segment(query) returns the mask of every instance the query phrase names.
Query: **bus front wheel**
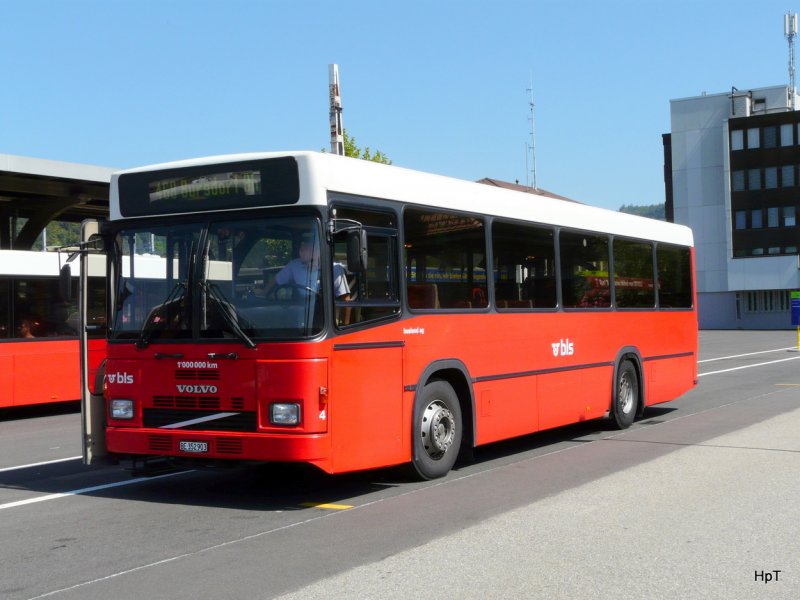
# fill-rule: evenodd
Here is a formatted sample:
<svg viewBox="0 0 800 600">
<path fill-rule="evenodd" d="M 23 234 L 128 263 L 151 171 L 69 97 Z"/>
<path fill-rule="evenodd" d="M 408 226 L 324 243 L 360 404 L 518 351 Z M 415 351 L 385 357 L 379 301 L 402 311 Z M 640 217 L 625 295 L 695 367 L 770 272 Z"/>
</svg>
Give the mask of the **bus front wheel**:
<svg viewBox="0 0 800 600">
<path fill-rule="evenodd" d="M 611 420 L 614 426 L 619 429 L 624 429 L 629 427 L 633 423 L 639 403 L 639 390 L 637 370 L 631 361 L 625 360 L 619 366 L 617 372 L 614 399 L 612 399 Z"/>
<path fill-rule="evenodd" d="M 417 474 L 424 479 L 432 479 L 444 476 L 451 470 L 459 452 L 463 433 L 461 409 L 458 398 L 450 384 L 441 380 L 435 380 L 425 385 L 417 396 L 415 403 L 413 428 L 413 449 L 412 464 Z"/>
</svg>

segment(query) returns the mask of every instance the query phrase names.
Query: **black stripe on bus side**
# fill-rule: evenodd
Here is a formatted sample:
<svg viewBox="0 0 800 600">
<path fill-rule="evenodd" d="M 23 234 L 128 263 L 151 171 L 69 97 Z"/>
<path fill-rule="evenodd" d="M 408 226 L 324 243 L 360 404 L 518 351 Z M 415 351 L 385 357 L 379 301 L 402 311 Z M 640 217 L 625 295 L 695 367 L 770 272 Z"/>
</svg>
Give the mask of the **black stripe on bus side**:
<svg viewBox="0 0 800 600">
<path fill-rule="evenodd" d="M 690 357 L 694 356 L 694 352 L 686 352 L 680 353 L 665 355 L 661 355 L 641 358 L 644 363 L 645 362 L 659 360 L 663 360 L 679 358 Z"/>
<path fill-rule="evenodd" d="M 535 370 L 511 373 L 489 375 L 472 378 L 472 383 L 476 383 L 534 376 L 602 367 L 610 367 L 614 366 L 614 361 L 606 362 L 594 363 Z M 643 358 L 642 362 L 688 357 L 694 356 L 694 352 L 686 352 L 667 355 L 662 355 Z M 404 391 L 416 391 L 417 385 L 408 385 L 404 387 Z"/>
<path fill-rule="evenodd" d="M 360 350 L 388 348 L 400 348 L 405 346 L 405 341 L 387 341 L 385 342 L 370 342 L 358 343 L 334 344 L 333 349 L 335 351 Z"/>
<path fill-rule="evenodd" d="M 492 381 L 515 378 L 520 378 L 553 373 L 564 372 L 602 367 L 614 366 L 614 362 L 602 362 L 598 363 L 584 364 L 568 366 L 511 373 L 482 376 L 473 378 L 473 383 Z"/>
</svg>

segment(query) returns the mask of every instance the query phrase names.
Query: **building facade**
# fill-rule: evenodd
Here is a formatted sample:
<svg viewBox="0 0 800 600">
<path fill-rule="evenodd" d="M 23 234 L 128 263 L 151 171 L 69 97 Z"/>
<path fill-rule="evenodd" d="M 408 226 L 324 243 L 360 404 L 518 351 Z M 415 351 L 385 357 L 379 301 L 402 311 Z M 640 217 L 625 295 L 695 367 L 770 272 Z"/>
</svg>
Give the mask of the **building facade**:
<svg viewBox="0 0 800 600">
<path fill-rule="evenodd" d="M 671 133 L 664 135 L 666 212 L 674 221 L 692 227 L 695 237 L 699 319 L 701 329 L 791 329 L 789 291 L 800 289 L 800 226 L 800 111 L 792 110 L 788 85 L 741 91 L 733 88 L 731 92 L 673 100 L 670 104 Z"/>
</svg>

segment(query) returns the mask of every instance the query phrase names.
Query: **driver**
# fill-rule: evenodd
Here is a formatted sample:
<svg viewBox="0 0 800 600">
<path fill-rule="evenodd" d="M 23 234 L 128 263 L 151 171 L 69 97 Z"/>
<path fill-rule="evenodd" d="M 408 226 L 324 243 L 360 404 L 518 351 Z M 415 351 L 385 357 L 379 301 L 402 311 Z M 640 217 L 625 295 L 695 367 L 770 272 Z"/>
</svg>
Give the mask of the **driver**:
<svg viewBox="0 0 800 600">
<path fill-rule="evenodd" d="M 266 284 L 265 292 L 268 297 L 274 288 L 280 285 L 295 285 L 307 293 L 319 293 L 319 246 L 307 239 L 300 242 L 299 257 L 291 261 L 280 270 L 271 281 Z M 350 291 L 347 281 L 345 267 L 339 263 L 333 263 L 333 277 L 334 295 L 337 300 L 346 301 L 350 300 Z"/>
</svg>

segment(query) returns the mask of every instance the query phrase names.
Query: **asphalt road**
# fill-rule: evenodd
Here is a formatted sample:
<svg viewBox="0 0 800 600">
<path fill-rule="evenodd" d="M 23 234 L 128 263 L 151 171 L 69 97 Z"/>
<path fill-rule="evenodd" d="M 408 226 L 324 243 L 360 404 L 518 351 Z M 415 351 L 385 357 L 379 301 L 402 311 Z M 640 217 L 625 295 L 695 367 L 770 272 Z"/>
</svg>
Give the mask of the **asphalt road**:
<svg viewBox="0 0 800 600">
<path fill-rule="evenodd" d="M 788 350 L 797 342 L 795 332 L 701 332 L 700 383 L 694 391 L 671 403 L 652 408 L 628 430 L 619 433 L 593 421 L 480 448 L 474 460 L 435 482 L 411 482 L 400 468 L 330 477 L 309 469 L 274 466 L 168 474 L 160 478 L 134 479 L 117 468 L 85 468 L 78 459 L 80 423 L 74 408 L 0 412 L 0 599 L 252 598 L 656 598 L 800 598 L 800 353 Z"/>
</svg>

